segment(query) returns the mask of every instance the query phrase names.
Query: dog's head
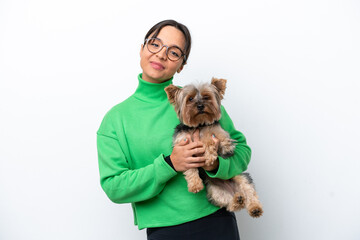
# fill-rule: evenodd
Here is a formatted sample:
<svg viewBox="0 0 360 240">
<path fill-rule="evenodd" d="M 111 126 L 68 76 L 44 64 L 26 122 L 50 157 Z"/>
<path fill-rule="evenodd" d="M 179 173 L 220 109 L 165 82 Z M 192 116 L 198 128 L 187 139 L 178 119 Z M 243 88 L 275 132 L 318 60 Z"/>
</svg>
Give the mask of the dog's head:
<svg viewBox="0 0 360 240">
<path fill-rule="evenodd" d="M 226 86 L 226 80 L 222 79 L 212 78 L 211 84 L 207 83 L 200 84 L 199 86 L 191 85 L 187 85 L 182 88 L 172 85 L 165 88 L 168 98 L 170 102 L 174 107 L 180 121 L 184 124 L 190 127 L 196 127 L 204 124 L 208 125 L 212 124 L 220 119 L 221 115 L 221 101 L 225 92 Z"/>
</svg>

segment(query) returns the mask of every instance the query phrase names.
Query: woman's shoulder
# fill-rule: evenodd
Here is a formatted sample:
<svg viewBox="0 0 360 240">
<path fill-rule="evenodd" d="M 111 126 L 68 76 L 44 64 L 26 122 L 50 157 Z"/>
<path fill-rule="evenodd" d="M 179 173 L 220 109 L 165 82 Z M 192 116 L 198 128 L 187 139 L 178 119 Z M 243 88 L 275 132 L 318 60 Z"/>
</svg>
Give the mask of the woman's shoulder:
<svg viewBox="0 0 360 240">
<path fill-rule="evenodd" d="M 107 111 L 106 115 L 116 115 L 123 112 L 130 111 L 132 109 L 133 103 L 133 97 L 131 96 L 129 97 L 121 102 L 120 102 L 113 106 Z"/>
<path fill-rule="evenodd" d="M 105 114 L 101 122 L 100 126 L 98 130 L 98 134 L 100 133 L 104 134 L 107 132 L 113 132 L 117 125 L 122 122 L 123 117 L 127 115 L 127 112 L 129 108 L 128 105 L 128 101 L 129 98 L 111 107 Z"/>
</svg>

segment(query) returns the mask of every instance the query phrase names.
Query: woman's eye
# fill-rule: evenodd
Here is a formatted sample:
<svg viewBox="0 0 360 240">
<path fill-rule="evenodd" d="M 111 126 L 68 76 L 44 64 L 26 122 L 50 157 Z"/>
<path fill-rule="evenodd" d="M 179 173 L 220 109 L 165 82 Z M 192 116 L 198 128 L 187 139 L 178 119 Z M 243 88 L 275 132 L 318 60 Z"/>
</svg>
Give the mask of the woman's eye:
<svg viewBox="0 0 360 240">
<path fill-rule="evenodd" d="M 156 48 L 160 46 L 159 45 L 155 43 L 152 43 L 151 46 L 156 47 Z"/>
<path fill-rule="evenodd" d="M 176 57 L 180 57 L 180 56 L 177 52 L 173 51 L 169 52 L 174 56 Z"/>
</svg>

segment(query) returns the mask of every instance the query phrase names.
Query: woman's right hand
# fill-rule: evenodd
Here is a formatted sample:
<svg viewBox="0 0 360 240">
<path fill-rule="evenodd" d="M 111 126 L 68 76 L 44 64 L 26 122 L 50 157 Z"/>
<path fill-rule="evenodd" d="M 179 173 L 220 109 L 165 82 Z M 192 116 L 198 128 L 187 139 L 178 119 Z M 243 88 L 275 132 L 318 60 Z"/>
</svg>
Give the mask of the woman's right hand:
<svg viewBox="0 0 360 240">
<path fill-rule="evenodd" d="M 192 141 L 190 133 L 183 141 L 174 146 L 173 150 L 170 156 L 171 161 L 176 171 L 183 172 L 189 169 L 194 168 L 203 167 L 205 163 L 205 159 L 203 156 L 205 150 L 202 142 L 198 141 L 199 138 L 194 137 L 194 141 Z M 199 134 L 197 131 L 193 134 Z"/>
</svg>

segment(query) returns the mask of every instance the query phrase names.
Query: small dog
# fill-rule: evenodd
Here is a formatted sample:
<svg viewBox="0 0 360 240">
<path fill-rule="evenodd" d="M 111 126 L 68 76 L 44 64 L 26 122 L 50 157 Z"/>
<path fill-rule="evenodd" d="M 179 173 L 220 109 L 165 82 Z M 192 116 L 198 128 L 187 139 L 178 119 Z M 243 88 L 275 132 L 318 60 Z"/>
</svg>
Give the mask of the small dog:
<svg viewBox="0 0 360 240">
<path fill-rule="evenodd" d="M 225 92 L 226 86 L 226 79 L 221 79 L 213 78 L 211 84 L 205 83 L 198 86 L 188 85 L 182 88 L 172 85 L 165 88 L 169 101 L 174 107 L 178 117 L 181 123 L 176 128 L 173 137 L 173 145 L 177 144 L 185 138 L 187 134 L 192 134 L 195 130 L 199 129 L 200 135 L 200 139 L 204 145 L 205 149 L 204 157 L 206 166 L 211 166 L 219 156 L 226 158 L 233 155 L 236 145 L 235 141 L 230 138 L 229 133 L 224 130 L 218 122 L 221 116 L 221 101 Z M 262 206 L 255 191 L 253 181 L 248 173 L 243 173 L 228 180 L 206 177 L 205 182 L 208 198 L 215 206 L 224 207 L 229 211 L 236 211 L 245 207 L 251 217 L 259 217 L 263 214 Z M 185 178 L 188 184 L 188 188 L 189 192 L 197 193 L 203 189 L 203 182 L 199 175 L 199 168 L 193 168 L 184 172 Z M 218 151 L 212 138 L 212 134 L 219 140 Z"/>
</svg>

